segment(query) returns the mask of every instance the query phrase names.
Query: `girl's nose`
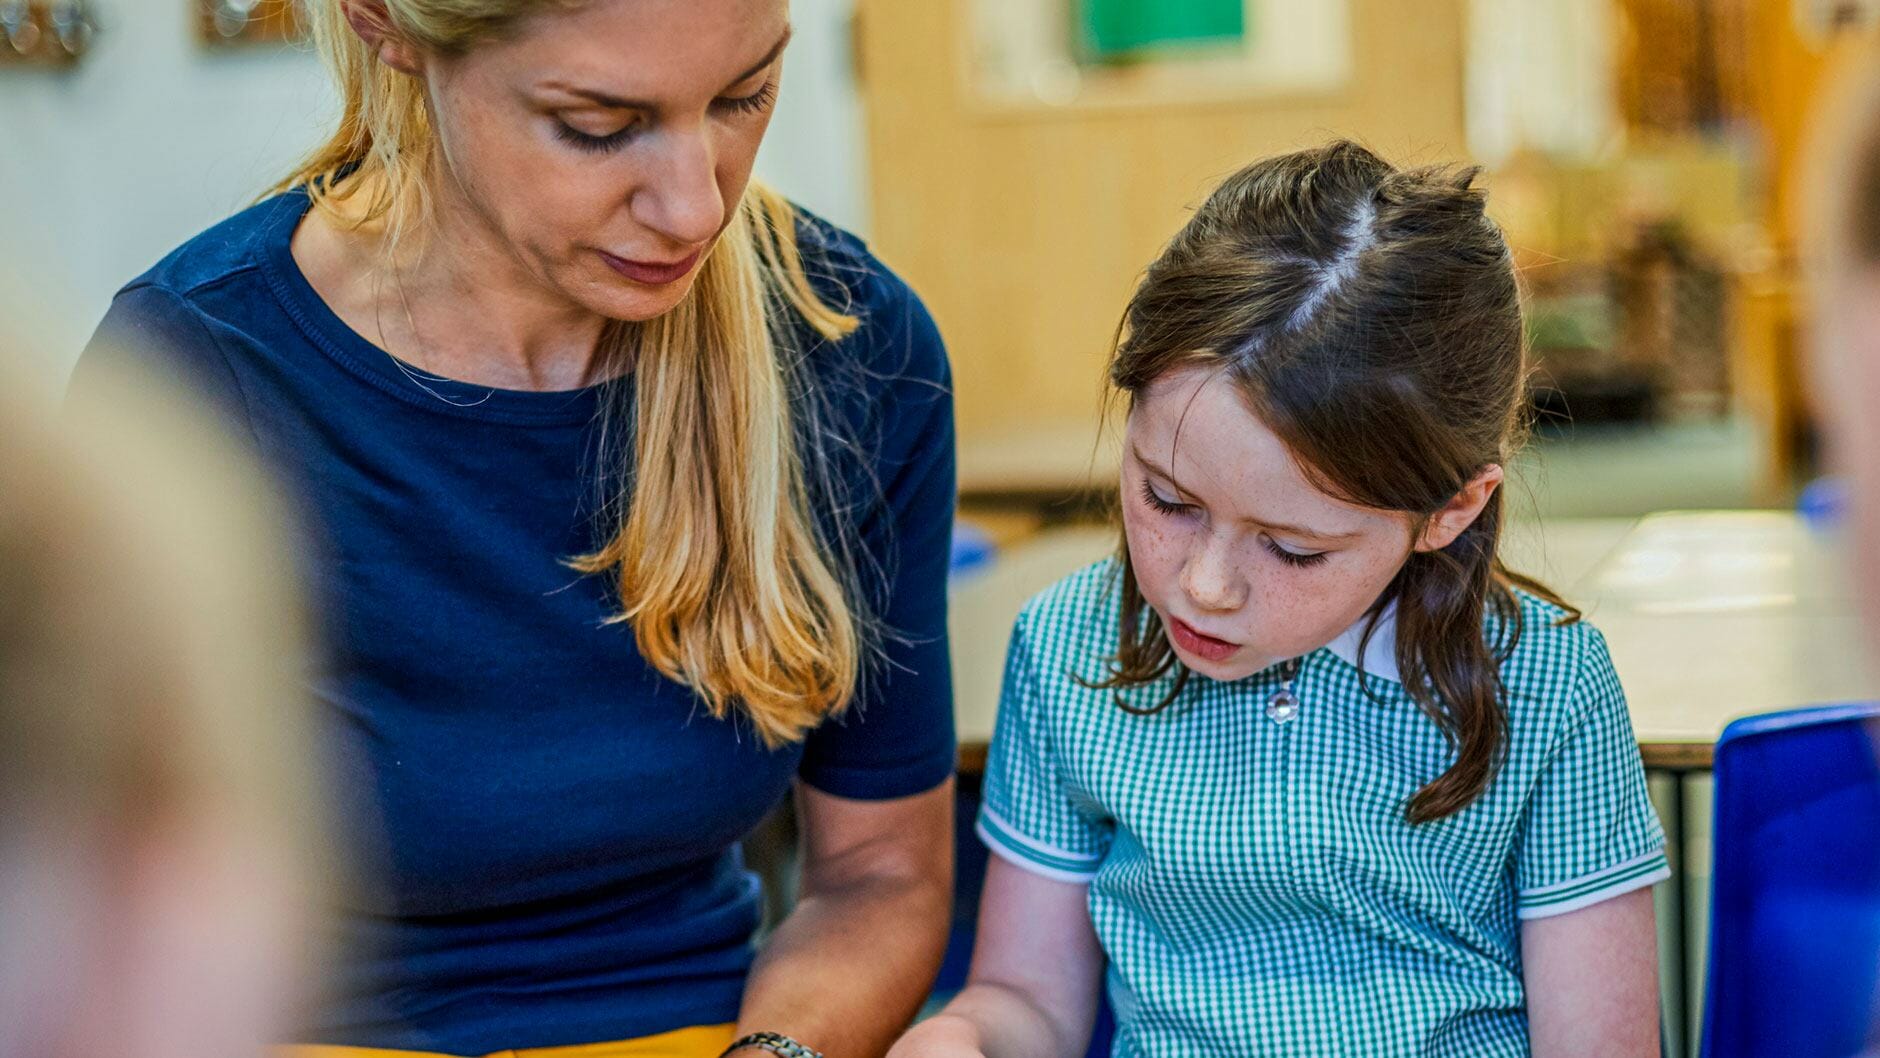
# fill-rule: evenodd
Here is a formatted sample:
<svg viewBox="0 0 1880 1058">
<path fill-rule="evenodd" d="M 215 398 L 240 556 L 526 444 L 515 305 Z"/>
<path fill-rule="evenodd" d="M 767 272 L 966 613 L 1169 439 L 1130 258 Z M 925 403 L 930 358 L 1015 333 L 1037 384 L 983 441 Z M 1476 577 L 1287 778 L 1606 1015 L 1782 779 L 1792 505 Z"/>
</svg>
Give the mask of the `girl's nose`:
<svg viewBox="0 0 1880 1058">
<path fill-rule="evenodd" d="M 1191 554 L 1183 569 L 1180 585 L 1190 601 L 1203 612 L 1220 613 L 1237 611 L 1244 605 L 1247 595 L 1247 586 L 1236 561 L 1230 541 L 1211 534 L 1199 550 Z"/>
</svg>

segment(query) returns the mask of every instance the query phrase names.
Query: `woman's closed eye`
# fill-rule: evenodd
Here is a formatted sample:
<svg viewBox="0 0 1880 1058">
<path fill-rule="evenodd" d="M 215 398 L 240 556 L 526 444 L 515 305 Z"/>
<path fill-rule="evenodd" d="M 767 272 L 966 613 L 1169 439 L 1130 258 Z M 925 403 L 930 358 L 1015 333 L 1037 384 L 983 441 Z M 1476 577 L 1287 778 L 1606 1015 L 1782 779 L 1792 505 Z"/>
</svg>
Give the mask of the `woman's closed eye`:
<svg viewBox="0 0 1880 1058">
<path fill-rule="evenodd" d="M 597 153 L 609 152 L 624 146 L 639 133 L 642 127 L 642 121 L 636 118 L 612 132 L 598 134 L 578 129 L 564 120 L 556 120 L 555 131 L 558 138 L 579 150 Z"/>
<path fill-rule="evenodd" d="M 637 117 L 611 131 L 599 132 L 577 127 L 566 119 L 557 119 L 554 129 L 558 138 L 579 150 L 595 153 L 606 153 L 624 147 L 644 130 L 646 121 Z M 777 95 L 777 83 L 774 79 L 767 82 L 756 91 L 746 95 L 723 97 L 713 102 L 713 107 L 717 112 L 737 115 L 761 113 L 774 106 Z"/>
<path fill-rule="evenodd" d="M 746 95 L 722 97 L 714 102 L 714 107 L 732 113 L 759 113 L 770 109 L 777 99 L 778 83 L 774 78 L 767 81 L 756 91 Z"/>
</svg>

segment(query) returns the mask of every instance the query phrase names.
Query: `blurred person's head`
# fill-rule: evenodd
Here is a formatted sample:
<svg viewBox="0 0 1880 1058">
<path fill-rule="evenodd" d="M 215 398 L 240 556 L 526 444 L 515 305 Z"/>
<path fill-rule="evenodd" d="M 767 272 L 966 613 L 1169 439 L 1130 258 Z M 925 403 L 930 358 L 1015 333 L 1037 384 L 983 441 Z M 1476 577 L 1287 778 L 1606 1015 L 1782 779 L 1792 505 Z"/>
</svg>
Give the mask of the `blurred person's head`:
<svg viewBox="0 0 1880 1058">
<path fill-rule="evenodd" d="M 697 691 L 714 717 L 738 708 L 769 746 L 795 740 L 852 699 L 873 627 L 846 541 L 824 544 L 808 498 L 829 460 L 820 401 L 802 398 L 790 345 L 804 328 L 833 343 L 860 323 L 819 298 L 803 269 L 795 207 L 750 176 L 778 91 L 790 28 L 787 0 L 311 0 L 314 40 L 335 77 L 343 114 L 336 132 L 279 186 L 306 189 L 318 214 L 368 249 L 378 289 L 395 290 L 404 271 L 429 266 L 455 274 L 465 295 L 581 324 L 604 321 L 589 377 L 614 384 L 605 405 L 631 442 L 607 514 L 619 527 L 605 546 L 576 560 L 576 569 L 613 578 L 640 651 L 655 668 Z"/>
<path fill-rule="evenodd" d="M 1409 817 L 1418 822 L 1444 817 L 1475 801 L 1500 759 L 1504 729 L 1497 647 L 1483 635 L 1485 610 L 1519 626 L 1513 584 L 1544 590 L 1503 570 L 1498 560 L 1503 470 L 1522 438 L 1528 372 L 1517 286 L 1509 251 L 1469 170 L 1397 169 L 1360 146 L 1342 143 L 1259 161 L 1225 180 L 1151 266 L 1128 308 L 1109 374 L 1129 405 L 1123 470 L 1124 606 L 1115 687 L 1145 684 L 1171 671 L 1234 681 L 1323 646 L 1370 615 L 1369 635 L 1385 608 L 1394 606 L 1397 664 L 1406 686 L 1459 747 L 1456 766 L 1412 798 Z"/>
<path fill-rule="evenodd" d="M 154 380 L 100 382 L 58 418 L 17 400 L 16 375 L 0 391 L 0 835 L 0 1057 L 45 1058 L 122 1054 L 148 1058 L 234 1058 L 283 1037 L 307 977 L 314 877 L 327 868 L 298 683 L 303 628 L 267 491 L 241 460 L 179 406 L 154 396 Z"/>
<path fill-rule="evenodd" d="M 1815 340 L 1812 356 L 1818 406 L 1823 410 L 1829 467 L 1848 484 L 1848 550 L 1857 582 L 1856 594 L 1866 611 L 1870 663 L 1880 665 L 1880 65 L 1871 50 L 1817 116 L 1814 147 L 1815 205 L 1804 253 L 1810 273 Z M 1880 997 L 1876 997 L 1867 1058 L 1880 1058 Z"/>
<path fill-rule="evenodd" d="M 1850 513 L 1850 552 L 1867 612 L 1874 657 L 1880 658 L 1880 76 L 1866 74 L 1845 84 L 1817 129 L 1815 213 L 1806 252 L 1813 279 L 1817 405 L 1823 410 L 1829 464 L 1847 482 Z"/>
</svg>

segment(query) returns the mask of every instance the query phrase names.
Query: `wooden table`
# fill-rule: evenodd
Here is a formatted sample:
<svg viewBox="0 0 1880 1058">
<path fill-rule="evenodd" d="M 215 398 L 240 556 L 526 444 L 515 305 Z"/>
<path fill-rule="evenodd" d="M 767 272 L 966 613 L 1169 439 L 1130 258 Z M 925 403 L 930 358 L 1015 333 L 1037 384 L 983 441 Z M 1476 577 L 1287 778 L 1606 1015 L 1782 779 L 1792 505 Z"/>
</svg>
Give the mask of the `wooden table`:
<svg viewBox="0 0 1880 1058">
<path fill-rule="evenodd" d="M 1656 514 L 1642 519 L 1574 519 L 1510 525 L 1503 552 L 1512 568 L 1538 575 L 1576 605 L 1607 636 L 1648 768 L 1706 769 L 1716 737 L 1736 717 L 1800 705 L 1875 697 L 1880 689 L 1863 661 L 1854 594 L 1840 570 L 1833 541 L 1786 512 L 1693 512 Z M 1014 618 L 1027 599 L 1070 572 L 1113 551 L 1118 537 L 1110 529 L 1077 527 L 1049 531 L 1000 555 L 991 568 L 962 582 L 953 592 L 951 628 L 962 769 L 978 771 L 993 729 L 1007 638 Z"/>
</svg>

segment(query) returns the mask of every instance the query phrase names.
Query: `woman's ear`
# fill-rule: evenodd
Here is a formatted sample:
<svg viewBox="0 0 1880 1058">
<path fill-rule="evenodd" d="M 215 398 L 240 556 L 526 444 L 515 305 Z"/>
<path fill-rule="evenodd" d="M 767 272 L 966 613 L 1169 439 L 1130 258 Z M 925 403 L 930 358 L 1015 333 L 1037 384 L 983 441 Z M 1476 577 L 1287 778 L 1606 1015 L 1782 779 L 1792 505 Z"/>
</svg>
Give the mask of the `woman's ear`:
<svg viewBox="0 0 1880 1058">
<path fill-rule="evenodd" d="M 1480 471 L 1443 507 L 1430 516 L 1414 547 L 1417 552 L 1436 551 L 1448 546 L 1474 523 L 1505 478 L 1503 466 L 1490 464 Z"/>
<path fill-rule="evenodd" d="M 411 76 L 418 76 L 422 73 L 421 53 L 398 29 L 391 19 L 385 0 L 341 0 L 342 10 L 348 24 L 380 62 L 392 69 Z"/>
</svg>

